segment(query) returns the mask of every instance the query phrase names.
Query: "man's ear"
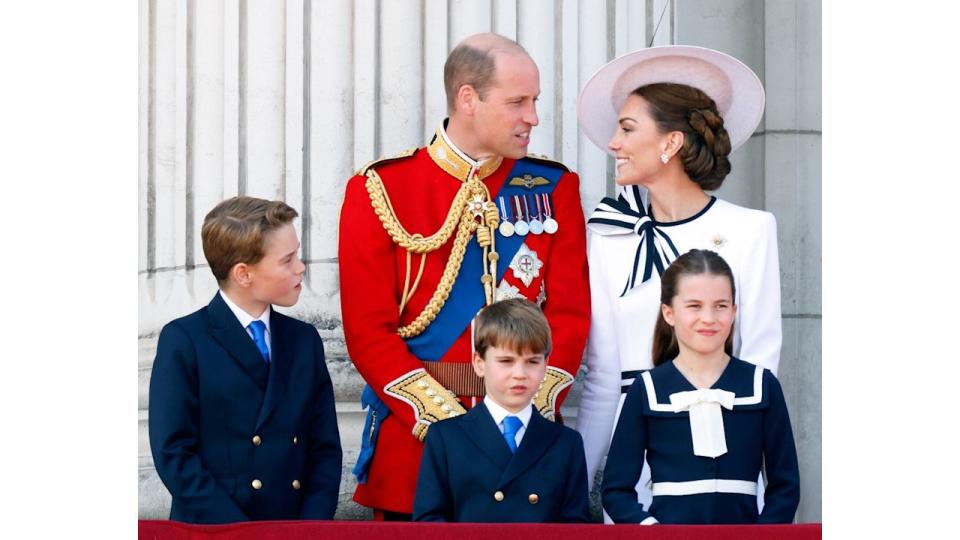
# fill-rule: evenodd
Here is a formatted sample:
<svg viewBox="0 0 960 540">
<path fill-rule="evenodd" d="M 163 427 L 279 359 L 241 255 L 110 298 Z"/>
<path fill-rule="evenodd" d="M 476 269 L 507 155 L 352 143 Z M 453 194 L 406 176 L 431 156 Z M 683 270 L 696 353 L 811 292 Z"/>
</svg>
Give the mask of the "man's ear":
<svg viewBox="0 0 960 540">
<path fill-rule="evenodd" d="M 485 369 L 485 364 L 483 359 L 477 352 L 473 352 L 472 363 L 475 372 L 478 377 L 484 377 Z"/>
<path fill-rule="evenodd" d="M 458 113 L 462 113 L 469 116 L 473 115 L 476 108 L 476 105 L 479 100 L 479 96 L 473 86 L 468 84 L 463 84 L 458 89 L 456 96 L 456 109 Z"/>
<path fill-rule="evenodd" d="M 249 287 L 252 283 L 252 273 L 249 265 L 241 262 L 234 265 L 230 270 L 228 274 L 228 279 L 236 286 L 243 288 Z"/>
</svg>

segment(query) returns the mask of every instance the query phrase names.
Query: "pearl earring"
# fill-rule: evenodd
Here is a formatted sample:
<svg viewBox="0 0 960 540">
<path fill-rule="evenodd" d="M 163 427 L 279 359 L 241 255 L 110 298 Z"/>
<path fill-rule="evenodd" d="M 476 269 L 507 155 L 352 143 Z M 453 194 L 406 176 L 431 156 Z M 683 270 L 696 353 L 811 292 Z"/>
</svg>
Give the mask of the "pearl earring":
<svg viewBox="0 0 960 540">
<path fill-rule="evenodd" d="M 667 164 L 669 160 L 669 156 L 665 153 L 663 153 L 660 155 L 660 159 L 663 164 Z"/>
</svg>

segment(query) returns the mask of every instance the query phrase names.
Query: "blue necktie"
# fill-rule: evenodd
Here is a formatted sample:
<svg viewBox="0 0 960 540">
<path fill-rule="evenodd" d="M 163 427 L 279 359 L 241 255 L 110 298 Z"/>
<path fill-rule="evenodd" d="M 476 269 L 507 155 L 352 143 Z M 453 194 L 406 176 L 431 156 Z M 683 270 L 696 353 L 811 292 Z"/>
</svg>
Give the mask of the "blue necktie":
<svg viewBox="0 0 960 540">
<path fill-rule="evenodd" d="M 515 416 L 506 416 L 503 421 L 504 429 L 503 435 L 506 442 L 512 453 L 515 453 L 517 449 L 516 436 L 519 430 L 523 425 L 521 420 Z"/>
<path fill-rule="evenodd" d="M 264 322 L 259 320 L 255 320 L 248 325 L 253 335 L 253 339 L 265 362 L 269 363 L 270 359 L 269 350 L 266 343 L 265 336 L 266 326 Z"/>
</svg>

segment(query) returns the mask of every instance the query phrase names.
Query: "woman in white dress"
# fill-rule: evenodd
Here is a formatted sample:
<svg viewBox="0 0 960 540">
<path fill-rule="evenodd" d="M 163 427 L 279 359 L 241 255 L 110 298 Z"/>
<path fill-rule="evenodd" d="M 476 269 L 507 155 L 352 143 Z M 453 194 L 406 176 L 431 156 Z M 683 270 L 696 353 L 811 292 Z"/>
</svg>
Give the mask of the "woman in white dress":
<svg viewBox="0 0 960 540">
<path fill-rule="evenodd" d="M 705 192 L 719 188 L 731 169 L 727 155 L 750 137 L 763 114 L 764 92 L 758 77 L 740 61 L 715 50 L 688 46 L 670 46 L 645 49 L 617 58 L 599 70 L 582 89 L 578 105 L 580 126 L 591 141 L 616 157 L 618 197 L 603 199 L 588 221 L 588 255 L 592 304 L 592 316 L 586 361 L 587 370 L 576 426 L 583 437 L 591 486 L 608 448 L 625 393 L 641 370 L 652 369 L 652 338 L 660 303 L 660 273 L 679 255 L 693 249 L 710 249 L 719 253 L 733 269 L 738 309 L 733 332 L 734 356 L 777 372 L 781 344 L 780 295 L 776 224 L 773 214 L 730 204 Z M 640 501 L 650 508 L 649 473 L 647 467 L 637 486 Z"/>
</svg>

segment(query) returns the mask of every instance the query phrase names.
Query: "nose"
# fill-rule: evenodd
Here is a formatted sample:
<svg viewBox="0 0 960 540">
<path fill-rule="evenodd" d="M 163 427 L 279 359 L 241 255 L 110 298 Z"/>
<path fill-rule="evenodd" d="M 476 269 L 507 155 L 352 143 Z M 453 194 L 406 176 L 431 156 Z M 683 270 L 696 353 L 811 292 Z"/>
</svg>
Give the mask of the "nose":
<svg viewBox="0 0 960 540">
<path fill-rule="evenodd" d="M 305 273 L 306 267 L 303 261 L 298 257 L 297 260 L 297 275 L 301 275 Z"/>
<path fill-rule="evenodd" d="M 525 114 L 524 121 L 531 126 L 536 126 L 539 124 L 539 120 L 538 115 L 536 111 L 536 106 L 535 102 L 532 102 Z"/>
<path fill-rule="evenodd" d="M 516 362 L 513 367 L 511 374 L 514 379 L 522 380 L 527 378 L 526 369 L 525 371 L 523 362 Z"/>
<path fill-rule="evenodd" d="M 619 130 L 617 131 L 608 143 L 608 147 L 610 150 L 615 152 L 619 150 L 620 146 L 619 142 L 620 134 L 619 136 Z"/>
<path fill-rule="evenodd" d="M 714 323 L 717 319 L 716 314 L 714 309 L 707 308 L 702 310 L 701 317 L 702 322 L 710 324 Z"/>
</svg>

